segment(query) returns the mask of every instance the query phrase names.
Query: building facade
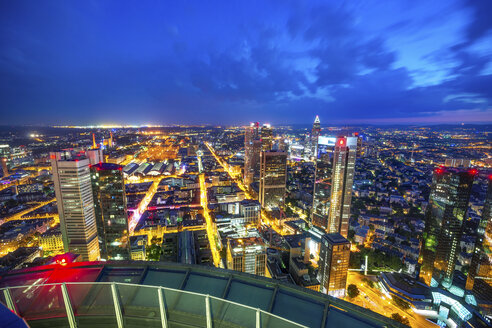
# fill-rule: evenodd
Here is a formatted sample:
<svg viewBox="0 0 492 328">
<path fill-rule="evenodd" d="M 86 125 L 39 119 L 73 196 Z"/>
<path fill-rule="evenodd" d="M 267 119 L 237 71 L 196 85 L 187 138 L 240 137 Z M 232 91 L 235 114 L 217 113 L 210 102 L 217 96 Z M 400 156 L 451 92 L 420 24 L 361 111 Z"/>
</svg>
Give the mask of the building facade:
<svg viewBox="0 0 492 328">
<path fill-rule="evenodd" d="M 318 140 L 321 132 L 321 128 L 319 116 L 317 115 L 314 121 L 311 133 L 310 140 L 311 154 L 310 158 L 315 159 L 316 157 L 318 146 Z"/>
<path fill-rule="evenodd" d="M 285 198 L 287 173 L 287 152 L 282 152 L 266 151 L 261 153 L 260 160 L 260 178 L 259 199 L 261 206 L 268 209 L 279 208 L 283 206 Z"/>
<path fill-rule="evenodd" d="M 350 255 L 350 242 L 339 233 L 329 233 L 331 234 L 326 234 L 322 237 L 319 258 L 319 264 L 318 279 L 320 283 L 320 291 L 324 293 L 332 296 L 341 298 L 345 296 L 346 287 Z"/>
<path fill-rule="evenodd" d="M 427 207 L 420 262 L 421 262 L 420 277 L 428 286 L 435 287 L 441 285 L 448 289 L 451 285 L 459 250 L 459 246 L 471 191 L 474 178 L 477 172 L 473 170 L 440 167 L 434 171 L 429 203 Z"/>
<path fill-rule="evenodd" d="M 227 269 L 263 276 L 266 276 L 266 266 L 267 258 L 265 245 L 257 238 L 245 238 L 241 239 L 229 239 L 227 247 Z"/>
<path fill-rule="evenodd" d="M 55 192 L 65 253 L 68 252 L 79 254 L 83 261 L 94 261 L 100 258 L 92 190 L 89 161 L 86 157 L 76 157 L 67 152 L 52 152 L 50 155 Z"/>
<path fill-rule="evenodd" d="M 477 237 L 471 262 L 467 278 L 466 287 L 467 290 L 476 290 L 475 285 L 475 280 L 479 279 L 487 283 L 492 286 L 492 174 L 488 178 L 488 185 L 486 198 L 482 212 L 482 217 L 477 232 Z"/>
<path fill-rule="evenodd" d="M 261 148 L 261 142 L 259 138 L 259 122 L 249 124 L 251 125 L 245 128 L 245 144 L 244 167 L 243 180 L 245 185 L 249 188 L 250 184 L 255 181 L 255 176 L 258 176 L 259 172 L 259 163 Z"/>
<path fill-rule="evenodd" d="M 261 151 L 268 151 L 272 150 L 273 142 L 273 130 L 270 124 L 263 124 L 261 128 L 260 134 L 261 146 Z"/>
<path fill-rule="evenodd" d="M 91 175 L 93 195 L 99 246 L 100 250 L 101 258 L 107 260 L 130 260 L 129 231 L 127 213 L 127 203 L 125 189 L 125 184 L 121 165 L 109 163 L 99 163 L 91 166 Z"/>
<path fill-rule="evenodd" d="M 357 149 L 357 137 L 343 137 L 333 138 L 319 137 L 318 152 L 316 163 L 315 179 L 313 197 L 313 210 L 311 220 L 313 225 L 317 226 L 323 229 L 328 233 L 339 233 L 346 238 L 348 234 L 348 223 L 350 215 L 350 211 L 355 164 Z"/>
</svg>

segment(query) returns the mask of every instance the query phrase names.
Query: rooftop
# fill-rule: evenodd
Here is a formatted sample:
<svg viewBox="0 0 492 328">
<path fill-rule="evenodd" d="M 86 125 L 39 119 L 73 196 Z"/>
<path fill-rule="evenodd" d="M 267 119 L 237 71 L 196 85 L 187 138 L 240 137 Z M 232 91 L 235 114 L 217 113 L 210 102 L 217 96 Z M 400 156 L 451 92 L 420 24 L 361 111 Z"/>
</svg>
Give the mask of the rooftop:
<svg viewBox="0 0 492 328">
<path fill-rule="evenodd" d="M 85 324 L 94 327 L 163 327 L 163 319 L 168 327 L 192 326 L 197 327 L 283 327 L 404 327 L 398 323 L 368 310 L 318 292 L 266 278 L 233 271 L 203 266 L 158 262 L 121 261 L 117 262 L 85 262 L 49 265 L 7 272 L 0 277 L 0 300 L 25 319 L 31 327 L 47 327 L 70 326 L 71 320 L 81 325 Z M 4 295 L 9 295 L 10 300 L 5 300 Z"/>
</svg>

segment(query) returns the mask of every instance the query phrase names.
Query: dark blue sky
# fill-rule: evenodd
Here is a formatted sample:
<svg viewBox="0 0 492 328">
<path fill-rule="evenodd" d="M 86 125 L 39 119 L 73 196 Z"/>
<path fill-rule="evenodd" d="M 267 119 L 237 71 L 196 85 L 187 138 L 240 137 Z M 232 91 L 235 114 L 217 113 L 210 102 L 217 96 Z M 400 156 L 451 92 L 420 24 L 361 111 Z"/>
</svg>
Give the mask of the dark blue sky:
<svg viewBox="0 0 492 328">
<path fill-rule="evenodd" d="M 492 122 L 492 0 L 387 1 L 274 1 L 20 1 L 0 2 L 0 110 L 3 124 L 74 124 L 211 123 L 242 124 L 255 120 L 277 123 L 308 123 L 318 114 L 323 124 L 380 123 Z"/>
</svg>

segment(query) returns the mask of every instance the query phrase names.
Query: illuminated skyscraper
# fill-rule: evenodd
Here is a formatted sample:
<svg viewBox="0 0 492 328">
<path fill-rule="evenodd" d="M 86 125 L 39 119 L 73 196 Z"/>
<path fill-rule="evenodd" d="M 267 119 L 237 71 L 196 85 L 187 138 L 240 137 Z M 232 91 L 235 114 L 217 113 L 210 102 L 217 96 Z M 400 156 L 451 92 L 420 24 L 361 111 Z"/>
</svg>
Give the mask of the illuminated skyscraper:
<svg viewBox="0 0 492 328">
<path fill-rule="evenodd" d="M 77 157 L 65 152 L 51 152 L 50 156 L 52 168 L 53 179 L 63 241 L 65 251 L 80 254 L 83 261 L 94 261 L 99 259 L 100 255 L 98 242 L 90 173 L 89 159 L 85 157 Z"/>
<path fill-rule="evenodd" d="M 348 223 L 350 215 L 350 211 L 353 181 L 357 148 L 357 137 L 343 137 L 333 138 L 319 137 L 318 152 L 317 156 L 313 200 L 312 224 L 324 229 L 328 233 L 339 233 L 346 238 L 348 234 Z"/>
<path fill-rule="evenodd" d="M 261 144 L 261 150 L 264 151 L 268 151 L 272 150 L 273 142 L 273 130 L 270 124 L 264 124 L 261 128 L 260 134 Z"/>
<path fill-rule="evenodd" d="M 4 177 L 8 176 L 9 174 L 7 163 L 8 159 L 5 157 L 0 157 L 1 166 L 2 168 L 2 172 Z"/>
<path fill-rule="evenodd" d="M 125 186 L 122 169 L 121 165 L 109 163 L 99 163 L 91 166 L 92 188 L 95 208 L 96 222 L 98 234 L 99 246 L 102 259 L 111 260 L 123 259 L 130 260 L 129 230 L 128 225 Z"/>
<path fill-rule="evenodd" d="M 474 177 L 478 171 L 473 169 L 469 170 L 441 167 L 434 170 L 432 186 L 427 208 L 421 253 L 421 266 L 420 277 L 428 286 L 435 287 L 441 285 L 448 289 L 451 285 L 456 262 L 460 249 L 460 242 L 465 216 L 467 209 Z"/>
<path fill-rule="evenodd" d="M 267 209 L 282 208 L 285 199 L 287 171 L 287 152 L 282 152 L 267 151 L 265 152 L 261 152 L 260 159 L 260 177 L 259 200 L 262 206 Z"/>
<path fill-rule="evenodd" d="M 259 138 L 259 122 L 249 124 L 251 125 L 245 128 L 245 146 L 244 169 L 244 183 L 248 188 L 255 179 L 255 176 L 259 176 L 259 163 L 261 147 L 261 142 Z"/>
<path fill-rule="evenodd" d="M 492 174 L 488 178 L 488 185 L 487 194 L 482 213 L 482 217 L 477 230 L 477 237 L 469 271 L 466 284 L 466 289 L 470 290 L 474 289 L 475 281 L 479 279 L 482 280 L 492 286 Z"/>
<path fill-rule="evenodd" d="M 311 156 L 314 160 L 316 157 L 318 146 L 318 139 L 321 132 L 321 128 L 319 116 L 317 115 L 313 124 L 313 126 L 310 138 L 311 145 Z"/>
<path fill-rule="evenodd" d="M 104 158 L 102 149 L 100 148 L 97 148 L 93 149 L 89 149 L 84 153 L 86 153 L 86 157 L 89 159 L 90 163 L 90 165 L 94 165 L 99 163 L 104 162 Z"/>
<path fill-rule="evenodd" d="M 242 239 L 229 239 L 227 247 L 227 269 L 263 276 L 266 276 L 266 263 L 267 261 L 266 248 L 263 242 L 257 238 L 244 238 Z"/>
<path fill-rule="evenodd" d="M 321 245 L 320 249 L 318 279 L 320 282 L 320 291 L 335 297 L 344 297 L 345 293 L 350 255 L 350 242 L 339 233 L 330 233 L 323 236 L 321 240 Z"/>
</svg>

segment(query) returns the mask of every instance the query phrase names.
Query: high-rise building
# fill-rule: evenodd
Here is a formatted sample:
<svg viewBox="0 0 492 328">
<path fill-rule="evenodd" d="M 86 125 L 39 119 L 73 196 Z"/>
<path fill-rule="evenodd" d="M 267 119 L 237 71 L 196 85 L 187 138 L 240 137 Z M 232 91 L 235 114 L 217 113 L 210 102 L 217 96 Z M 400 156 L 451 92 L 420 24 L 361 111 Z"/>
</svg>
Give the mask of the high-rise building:
<svg viewBox="0 0 492 328">
<path fill-rule="evenodd" d="M 441 285 L 446 288 L 451 287 L 456 262 L 460 249 L 460 240 L 473 182 L 477 171 L 473 169 L 468 170 L 453 168 L 438 167 L 434 172 L 429 202 L 427 207 L 421 252 L 421 264 L 420 277 L 428 286 L 435 287 Z"/>
<path fill-rule="evenodd" d="M 320 283 L 320 291 L 335 297 L 344 297 L 345 295 L 350 255 L 350 242 L 339 233 L 331 233 L 323 235 L 321 242 L 319 258 L 319 264 L 318 279 Z"/>
<path fill-rule="evenodd" d="M 2 170 L 3 176 L 5 177 L 9 175 L 8 167 L 7 164 L 7 160 L 9 160 L 5 157 L 0 157 L 0 159 Z"/>
<path fill-rule="evenodd" d="M 264 151 L 268 151 L 272 150 L 273 142 L 273 130 L 270 124 L 264 124 L 261 128 L 260 134 L 261 144 L 261 150 Z"/>
<path fill-rule="evenodd" d="M 315 159 L 316 157 L 318 146 L 318 139 L 321 132 L 321 128 L 319 116 L 317 115 L 314 121 L 312 129 L 310 138 L 311 154 L 311 158 Z"/>
<path fill-rule="evenodd" d="M 107 260 L 130 260 L 129 231 L 127 213 L 127 205 L 125 189 L 125 184 L 121 165 L 109 163 L 99 163 L 91 166 L 91 172 L 92 186 L 99 245 L 101 258 Z"/>
<path fill-rule="evenodd" d="M 488 185 L 486 199 L 482 211 L 482 216 L 477 231 L 477 236 L 467 279 L 466 285 L 466 289 L 473 290 L 475 286 L 475 281 L 478 279 L 482 280 L 492 286 L 492 174 L 488 178 Z"/>
<path fill-rule="evenodd" d="M 266 261 L 267 263 L 266 247 L 260 239 L 252 237 L 251 238 L 233 239 L 228 239 L 227 252 L 227 269 L 263 276 L 266 276 Z"/>
<path fill-rule="evenodd" d="M 261 152 L 260 159 L 260 177 L 259 200 L 262 207 L 269 209 L 278 208 L 282 208 L 285 198 L 287 171 L 287 152 L 264 151 L 266 152 Z"/>
<path fill-rule="evenodd" d="M 96 165 L 96 164 L 104 162 L 104 158 L 102 149 L 100 148 L 97 148 L 93 149 L 89 149 L 84 153 L 86 153 L 86 157 L 89 159 L 90 163 L 90 165 Z"/>
<path fill-rule="evenodd" d="M 251 125 L 245 128 L 245 146 L 244 169 L 244 183 L 248 188 L 255 180 L 255 176 L 259 176 L 259 163 L 261 148 L 261 142 L 259 138 L 259 122 L 249 124 Z"/>
<path fill-rule="evenodd" d="M 319 137 L 318 152 L 316 163 L 315 179 L 313 197 L 313 201 L 312 224 L 324 229 L 328 233 L 339 233 L 346 238 L 348 234 L 348 223 L 350 215 L 350 211 L 353 181 L 357 148 L 357 137 L 343 137 L 333 138 Z"/>
<path fill-rule="evenodd" d="M 65 252 L 71 252 L 76 254 L 80 254 L 83 261 L 94 261 L 100 259 L 100 254 L 98 242 L 93 198 L 89 162 L 88 158 L 80 156 L 74 156 L 67 152 L 52 152 L 50 155 L 53 179 L 63 241 Z"/>
</svg>

